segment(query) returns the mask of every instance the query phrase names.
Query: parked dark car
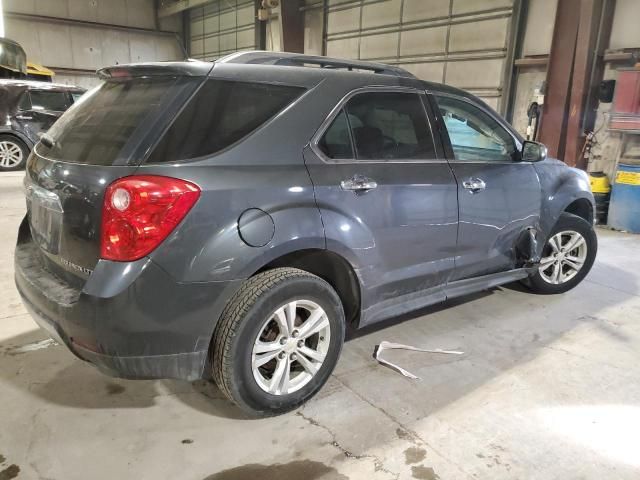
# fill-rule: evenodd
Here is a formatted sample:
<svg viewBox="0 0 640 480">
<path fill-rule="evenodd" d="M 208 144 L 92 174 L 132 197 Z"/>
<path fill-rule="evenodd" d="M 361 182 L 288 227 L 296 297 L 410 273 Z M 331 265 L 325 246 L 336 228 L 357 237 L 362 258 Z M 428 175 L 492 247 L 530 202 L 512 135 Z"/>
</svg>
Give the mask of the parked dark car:
<svg viewBox="0 0 640 480">
<path fill-rule="evenodd" d="M 33 147 L 39 140 L 39 134 L 48 130 L 51 126 L 79 97 L 85 93 L 85 89 L 72 86 L 25 80 L 0 80 L 0 119 L 4 120 L 0 124 L 0 171 L 16 170 L 24 168 L 27 158 Z"/>
<path fill-rule="evenodd" d="M 536 293 L 561 293 L 577 285 L 592 267 L 598 246 L 593 226 L 594 201 L 586 174 L 547 157 L 544 145 L 525 141 L 479 98 L 452 87 L 421 81 L 402 69 L 385 65 L 288 54 L 253 52 L 228 56 L 212 64 L 197 62 L 116 66 L 102 70 L 103 85 L 67 112 L 34 149 L 25 173 L 28 213 L 20 227 L 15 256 L 16 284 L 35 320 L 74 353 L 109 374 L 129 378 L 213 379 L 227 396 L 252 415 L 276 414 L 295 408 L 318 391 L 332 372 L 341 350 L 347 323 L 361 327 L 450 298 L 520 280 Z"/>
</svg>

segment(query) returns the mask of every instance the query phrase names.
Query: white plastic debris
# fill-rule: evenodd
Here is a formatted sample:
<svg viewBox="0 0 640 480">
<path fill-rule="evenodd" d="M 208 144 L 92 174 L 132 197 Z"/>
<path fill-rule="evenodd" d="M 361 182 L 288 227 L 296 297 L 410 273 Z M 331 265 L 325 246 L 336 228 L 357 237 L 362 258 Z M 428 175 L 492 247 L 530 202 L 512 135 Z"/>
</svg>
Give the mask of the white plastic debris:
<svg viewBox="0 0 640 480">
<path fill-rule="evenodd" d="M 32 343 L 11 349 L 10 352 L 12 354 L 20 354 L 38 350 L 47 348 L 59 344 L 54 340 L 50 338 L 44 340 Z"/>
<path fill-rule="evenodd" d="M 437 354 L 446 354 L 461 355 L 465 352 L 453 350 L 431 349 L 425 349 L 407 345 L 383 341 L 380 344 L 375 346 L 374 351 L 374 358 L 380 363 L 400 373 L 406 377 L 413 379 L 421 379 L 417 376 L 399 366 L 381 358 L 382 352 L 386 350 L 398 349 Z"/>
</svg>

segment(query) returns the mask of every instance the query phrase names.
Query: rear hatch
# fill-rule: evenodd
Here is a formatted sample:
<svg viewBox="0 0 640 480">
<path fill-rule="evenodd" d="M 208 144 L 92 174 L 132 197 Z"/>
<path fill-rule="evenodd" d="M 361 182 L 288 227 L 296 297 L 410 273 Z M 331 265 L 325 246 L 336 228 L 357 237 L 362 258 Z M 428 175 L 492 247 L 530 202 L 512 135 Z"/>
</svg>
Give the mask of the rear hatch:
<svg viewBox="0 0 640 480">
<path fill-rule="evenodd" d="M 100 232 L 102 205 L 105 189 L 116 179 L 133 174 L 175 115 L 202 82 L 209 69 L 203 65 L 183 72 L 166 66 L 119 67 L 103 71 L 104 82 L 84 96 L 62 116 L 36 146 L 27 166 L 25 181 L 29 226 L 33 240 L 38 246 L 38 253 L 45 267 L 74 286 L 81 287 L 94 268 L 100 257 Z"/>
</svg>

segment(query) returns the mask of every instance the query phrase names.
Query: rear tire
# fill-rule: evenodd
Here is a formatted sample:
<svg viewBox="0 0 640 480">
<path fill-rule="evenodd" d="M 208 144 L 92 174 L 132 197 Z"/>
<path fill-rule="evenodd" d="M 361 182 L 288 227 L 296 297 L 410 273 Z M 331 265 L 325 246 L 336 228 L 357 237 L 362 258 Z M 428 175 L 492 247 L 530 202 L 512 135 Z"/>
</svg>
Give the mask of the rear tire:
<svg viewBox="0 0 640 480">
<path fill-rule="evenodd" d="M 13 171 L 23 169 L 30 152 L 26 144 L 16 136 L 6 135 L 0 135 L 0 171 Z"/>
<path fill-rule="evenodd" d="M 247 280 L 227 305 L 215 329 L 210 354 L 214 380 L 225 395 L 249 415 L 260 417 L 281 414 L 296 408 L 317 393 L 327 380 L 336 365 L 344 340 L 345 322 L 342 304 L 335 290 L 321 278 L 301 270 L 290 268 L 277 268 L 260 273 Z"/>
<path fill-rule="evenodd" d="M 597 251 L 597 238 L 593 226 L 581 217 L 567 213 L 563 213 L 552 230 L 542 253 L 542 259 L 535 273 L 523 282 L 535 293 L 542 294 L 556 294 L 563 293 L 577 286 L 585 277 L 593 266 Z"/>
</svg>

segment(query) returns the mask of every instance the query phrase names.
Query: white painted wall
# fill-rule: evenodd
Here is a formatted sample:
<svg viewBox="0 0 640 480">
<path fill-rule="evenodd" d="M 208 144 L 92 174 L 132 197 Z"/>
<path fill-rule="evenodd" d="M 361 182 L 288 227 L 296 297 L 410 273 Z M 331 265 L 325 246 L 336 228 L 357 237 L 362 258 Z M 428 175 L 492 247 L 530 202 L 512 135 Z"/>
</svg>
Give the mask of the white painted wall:
<svg viewBox="0 0 640 480">
<path fill-rule="evenodd" d="M 388 0 L 376 1 L 330 0 L 326 22 L 327 33 L 326 54 L 333 57 L 377 61 L 399 65 L 422 79 L 449 84 L 472 91 L 496 108 L 500 107 L 502 83 L 513 0 Z M 315 54 L 322 53 L 323 22 L 322 8 L 317 8 L 318 1 L 306 0 L 305 5 L 311 7 L 305 13 L 305 52 Z"/>
<path fill-rule="evenodd" d="M 16 17 L 9 14 L 4 16 L 6 36 L 20 43 L 26 51 L 29 60 L 49 67 L 88 70 L 95 70 L 106 66 L 134 62 L 173 60 L 184 58 L 177 36 L 151 32 L 132 31 L 88 25 L 56 22 L 25 17 Z M 156 23 L 154 0 L 3 0 L 5 12 L 78 20 L 136 28 L 155 29 Z M 65 83 L 74 83 L 87 86 L 97 83 L 97 77 L 84 73 L 59 75 L 55 80 Z M 178 16 L 163 21 L 160 27 L 177 31 L 181 25 Z"/>
</svg>

